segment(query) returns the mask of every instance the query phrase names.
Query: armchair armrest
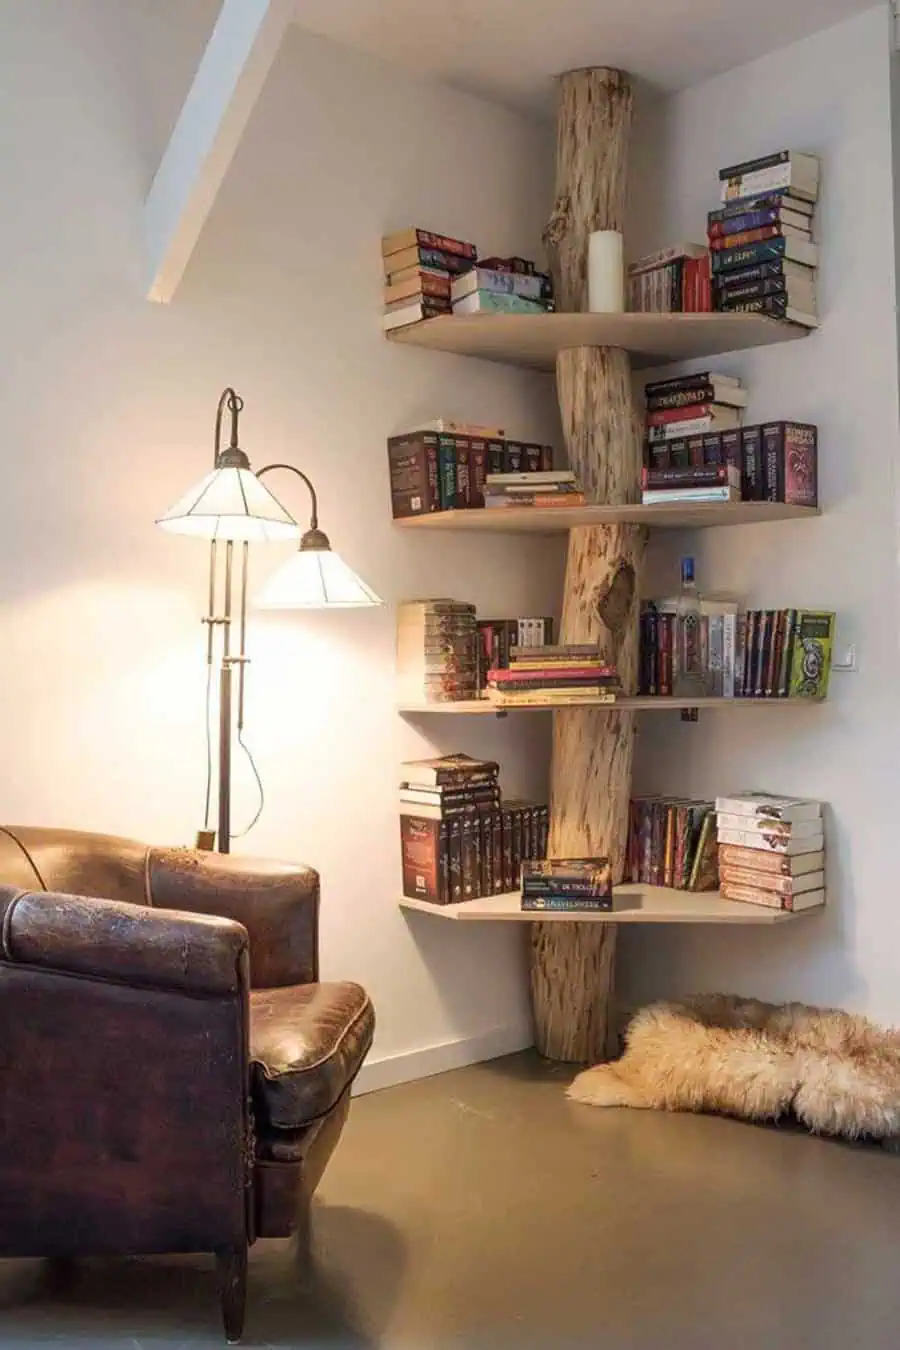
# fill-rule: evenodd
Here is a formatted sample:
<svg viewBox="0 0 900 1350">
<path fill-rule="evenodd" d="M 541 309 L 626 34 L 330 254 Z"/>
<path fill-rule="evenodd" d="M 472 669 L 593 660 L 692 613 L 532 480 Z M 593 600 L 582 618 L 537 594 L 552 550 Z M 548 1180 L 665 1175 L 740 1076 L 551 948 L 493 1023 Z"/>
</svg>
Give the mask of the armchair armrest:
<svg viewBox="0 0 900 1350">
<path fill-rule="evenodd" d="M 313 869 L 291 864 L 183 849 L 151 848 L 147 859 L 147 904 L 189 913 L 222 915 L 244 926 L 250 936 L 250 980 L 254 988 L 270 988 L 318 982 L 319 875 Z"/>
<path fill-rule="evenodd" d="M 247 981 L 243 971 L 248 943 L 246 930 L 230 919 L 150 909 L 120 902 L 47 892 L 33 893 L 6 886 L 0 887 L 0 958 L 7 962 L 134 985 L 214 995 L 236 994 Z"/>
</svg>

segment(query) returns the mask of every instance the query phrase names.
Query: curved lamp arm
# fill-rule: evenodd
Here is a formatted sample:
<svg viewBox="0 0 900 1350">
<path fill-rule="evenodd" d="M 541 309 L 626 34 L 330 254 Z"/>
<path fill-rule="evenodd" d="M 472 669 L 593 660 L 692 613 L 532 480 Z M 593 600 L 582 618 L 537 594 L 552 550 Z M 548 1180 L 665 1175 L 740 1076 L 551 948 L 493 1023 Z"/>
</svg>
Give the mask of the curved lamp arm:
<svg viewBox="0 0 900 1350">
<path fill-rule="evenodd" d="M 263 467 L 258 471 L 256 476 L 261 479 L 269 472 L 280 469 L 294 474 L 304 482 L 309 492 L 311 500 L 311 514 L 309 531 L 301 539 L 301 548 L 331 548 L 326 535 L 318 529 L 318 510 L 317 497 L 313 484 L 307 475 L 293 465 L 285 463 L 274 463 Z"/>
<path fill-rule="evenodd" d="M 244 406 L 244 401 L 233 388 L 227 387 L 220 396 L 216 414 L 214 440 L 214 468 L 219 466 L 219 462 L 221 450 L 221 436 L 223 416 L 227 407 L 231 415 L 231 424 L 229 446 L 229 450 L 238 450 L 238 421 L 239 415 Z"/>
</svg>

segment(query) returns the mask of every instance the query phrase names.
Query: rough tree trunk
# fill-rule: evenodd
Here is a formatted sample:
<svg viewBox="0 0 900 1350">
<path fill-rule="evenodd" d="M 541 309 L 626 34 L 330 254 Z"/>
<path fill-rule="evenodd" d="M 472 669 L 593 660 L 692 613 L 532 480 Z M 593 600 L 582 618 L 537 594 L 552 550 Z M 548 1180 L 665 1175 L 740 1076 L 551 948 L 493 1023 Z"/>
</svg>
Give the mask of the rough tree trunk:
<svg viewBox="0 0 900 1350">
<path fill-rule="evenodd" d="M 628 80 L 621 72 L 589 68 L 561 76 L 558 118 L 556 204 L 544 235 L 560 309 L 578 311 L 587 309 L 587 240 L 595 229 L 622 229 L 632 96 Z M 554 713 L 549 856 L 609 855 L 616 883 L 623 875 L 634 730 L 632 714 L 618 710 L 568 709 Z M 613 924 L 553 922 L 532 925 L 531 978 L 537 1049 L 552 1059 L 582 1062 L 606 1058 L 614 1033 L 612 1010 L 616 931 Z M 579 348 L 560 353 L 557 362 L 558 393 L 569 462 L 591 500 L 615 505 L 639 501 L 641 426 L 632 400 L 628 354 L 617 349 Z M 644 547 L 643 531 L 637 526 L 574 528 L 570 533 L 561 633 L 563 642 L 597 641 L 601 654 L 618 666 L 625 692 L 635 692 L 638 657 L 638 582 Z"/>
</svg>

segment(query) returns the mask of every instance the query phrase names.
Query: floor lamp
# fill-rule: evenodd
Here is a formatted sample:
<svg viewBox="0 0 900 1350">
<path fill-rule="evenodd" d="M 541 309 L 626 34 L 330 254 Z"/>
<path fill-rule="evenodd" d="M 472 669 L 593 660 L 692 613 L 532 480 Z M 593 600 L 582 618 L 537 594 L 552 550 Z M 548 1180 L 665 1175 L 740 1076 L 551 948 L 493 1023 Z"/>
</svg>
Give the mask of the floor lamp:
<svg viewBox="0 0 900 1350">
<path fill-rule="evenodd" d="M 220 396 L 215 419 L 213 470 L 156 522 L 167 531 L 209 539 L 209 577 L 207 612 L 202 621 L 207 627 L 207 721 L 217 649 L 219 664 L 218 771 L 218 830 L 211 829 L 212 748 L 209 744 L 204 828 L 197 835 L 198 847 L 209 849 L 230 853 L 232 740 L 235 732 L 259 782 L 253 758 L 243 739 L 246 664 L 246 632 L 249 544 L 300 538 L 298 552 L 270 578 L 257 602 L 264 608 L 303 609 L 370 607 L 383 603 L 332 549 L 328 537 L 319 529 L 317 496 L 309 478 L 292 464 L 273 463 L 254 473 L 238 439 L 239 417 L 244 405 L 241 397 L 229 386 Z M 261 479 L 278 470 L 300 477 L 310 494 L 311 510 L 309 529 L 304 532 Z M 231 420 L 228 445 L 222 449 L 222 429 L 226 412 Z M 233 684 L 235 667 L 238 675 L 237 713 L 234 717 Z M 235 544 L 241 544 L 236 559 Z"/>
</svg>

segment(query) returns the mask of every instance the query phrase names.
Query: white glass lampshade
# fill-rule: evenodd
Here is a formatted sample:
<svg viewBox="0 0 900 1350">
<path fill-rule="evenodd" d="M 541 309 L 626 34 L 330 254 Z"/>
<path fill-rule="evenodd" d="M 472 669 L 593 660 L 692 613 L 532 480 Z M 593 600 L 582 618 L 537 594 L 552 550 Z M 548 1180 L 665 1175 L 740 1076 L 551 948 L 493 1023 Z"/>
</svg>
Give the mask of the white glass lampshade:
<svg viewBox="0 0 900 1350">
<path fill-rule="evenodd" d="M 226 466 L 215 469 L 172 507 L 157 523 L 167 531 L 211 539 L 256 542 L 265 542 L 300 537 L 300 527 L 269 490 L 249 468 Z"/>
<path fill-rule="evenodd" d="M 367 607 L 382 605 L 382 601 L 331 548 L 301 548 L 288 562 L 271 576 L 260 594 L 257 603 L 261 609 L 309 609 Z"/>
</svg>

